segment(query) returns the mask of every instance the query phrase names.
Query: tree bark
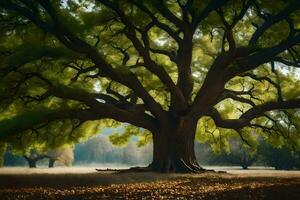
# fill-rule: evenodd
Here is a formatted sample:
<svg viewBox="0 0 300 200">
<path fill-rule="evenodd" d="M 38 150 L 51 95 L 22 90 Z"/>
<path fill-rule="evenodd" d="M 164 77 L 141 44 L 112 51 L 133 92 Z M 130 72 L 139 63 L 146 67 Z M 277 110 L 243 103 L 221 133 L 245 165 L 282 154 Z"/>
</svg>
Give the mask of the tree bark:
<svg viewBox="0 0 300 200">
<path fill-rule="evenodd" d="M 167 124 L 163 124 L 159 132 L 153 134 L 153 161 L 149 166 L 153 171 L 164 172 L 166 173 L 171 172 L 177 172 L 181 173 L 196 172 L 204 170 L 197 162 L 194 150 L 194 145 L 196 126 L 197 125 L 196 121 L 189 119 L 182 118 L 178 120 L 174 120 L 176 123 Z"/>
</svg>

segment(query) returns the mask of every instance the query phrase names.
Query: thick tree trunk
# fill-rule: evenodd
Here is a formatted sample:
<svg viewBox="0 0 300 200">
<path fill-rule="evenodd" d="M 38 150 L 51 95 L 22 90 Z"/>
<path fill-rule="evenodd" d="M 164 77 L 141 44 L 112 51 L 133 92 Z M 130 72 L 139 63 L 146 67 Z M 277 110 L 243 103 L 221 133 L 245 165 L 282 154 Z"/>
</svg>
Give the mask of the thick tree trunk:
<svg viewBox="0 0 300 200">
<path fill-rule="evenodd" d="M 180 172 L 184 173 L 189 172 L 196 172 L 204 170 L 199 165 L 196 160 L 194 149 L 195 132 L 197 123 L 190 119 L 179 119 L 176 124 L 168 125 L 164 124 L 158 133 L 154 133 L 153 138 L 153 145 L 154 149 L 153 156 L 153 162 L 149 166 L 152 170 L 162 172 Z"/>
</svg>

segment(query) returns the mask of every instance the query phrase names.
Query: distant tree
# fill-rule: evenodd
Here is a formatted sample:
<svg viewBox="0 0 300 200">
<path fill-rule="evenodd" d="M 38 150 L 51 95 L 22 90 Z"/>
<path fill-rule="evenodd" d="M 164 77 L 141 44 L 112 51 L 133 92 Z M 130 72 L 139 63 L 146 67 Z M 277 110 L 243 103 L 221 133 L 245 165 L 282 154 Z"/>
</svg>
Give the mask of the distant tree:
<svg viewBox="0 0 300 200">
<path fill-rule="evenodd" d="M 108 157 L 111 156 L 111 157 L 116 159 L 117 161 L 117 155 L 112 155 L 112 151 L 113 149 L 112 145 L 107 137 L 103 137 L 102 136 L 98 137 L 94 137 L 80 144 L 76 145 L 75 150 L 75 161 L 77 162 L 90 163 L 100 162 L 101 163 L 106 162 L 110 162 Z"/>
<path fill-rule="evenodd" d="M 298 70 L 300 59 L 300 0 L 279 1 L 257 0 L 242 0 L 238 1 L 220 0 L 104 0 L 86 1 L 64 0 L 0 0 L 0 107 L 1 111 L 0 124 L 0 139 L 5 140 L 22 135 L 27 138 L 38 131 L 43 139 L 53 134 L 67 135 L 76 141 L 80 134 L 89 135 L 83 127 L 88 125 L 94 134 L 99 133 L 98 125 L 111 120 L 128 123 L 134 126 L 139 132 L 128 130 L 122 133 L 127 136 L 139 134 L 153 139 L 153 159 L 148 170 L 167 172 L 194 172 L 203 170 L 196 160 L 194 149 L 194 143 L 196 132 L 217 141 L 213 148 L 228 146 L 227 137 L 238 134 L 245 143 L 254 143 L 250 138 L 253 129 L 266 137 L 273 135 L 279 140 L 287 138 L 290 144 L 299 148 L 299 131 L 300 83 Z M 46 131 L 52 129 L 64 129 L 64 131 Z M 203 130 L 207 126 L 208 132 Z"/>
<path fill-rule="evenodd" d="M 131 165 L 136 164 L 145 164 L 151 160 L 152 153 L 152 149 L 150 145 L 145 145 L 139 146 L 140 143 L 136 141 L 128 141 L 125 143 L 119 144 L 121 143 L 116 143 L 112 144 L 108 138 L 104 136 L 97 136 L 90 139 L 82 143 L 75 146 L 75 162 L 78 164 L 103 163 L 114 163 Z"/>
<path fill-rule="evenodd" d="M 252 165 L 255 162 L 256 158 L 256 154 L 251 153 L 249 149 L 250 148 L 241 147 L 241 148 L 235 151 L 232 151 L 229 155 L 225 156 L 227 157 L 227 162 L 231 163 L 232 164 L 241 166 L 244 169 L 248 169 L 248 167 Z"/>
<path fill-rule="evenodd" d="M 291 149 L 289 147 L 285 146 L 279 148 L 265 143 L 260 146 L 259 151 L 260 159 L 267 165 L 273 167 L 277 170 L 283 170 L 300 169 L 300 151 Z"/>
<path fill-rule="evenodd" d="M 198 162 L 202 165 L 220 165 L 224 163 L 216 163 L 214 162 L 214 158 L 216 157 L 209 145 L 208 143 L 203 143 L 195 142 L 195 154 Z"/>
<path fill-rule="evenodd" d="M 49 159 L 49 163 L 48 166 L 49 168 L 53 168 L 56 161 L 57 162 L 66 166 L 70 166 L 72 164 L 74 157 L 73 153 L 73 149 L 70 147 L 61 147 L 56 149 L 55 149 L 42 153 L 43 152 L 38 152 L 34 150 L 31 150 L 29 155 L 23 155 L 24 159 L 27 161 L 30 168 L 36 168 L 37 166 L 37 162 L 44 159 Z"/>
<path fill-rule="evenodd" d="M 122 148 L 121 161 L 123 163 L 137 163 L 136 157 L 137 158 L 136 154 L 139 153 L 136 150 L 136 145 L 134 143 L 130 142 L 125 148 Z"/>
<path fill-rule="evenodd" d="M 66 166 L 71 166 L 74 159 L 74 157 L 73 148 L 69 146 L 64 146 L 66 147 L 62 147 L 47 151 L 46 155 L 47 155 L 49 159 L 49 162 L 48 167 L 53 169 L 55 162 L 57 162 Z"/>
<path fill-rule="evenodd" d="M 4 155 L 4 166 L 24 166 L 28 165 L 26 160 L 21 156 L 19 156 L 12 154 L 13 153 L 9 151 L 9 146 L 8 146 Z"/>
<path fill-rule="evenodd" d="M 6 143 L 0 143 L 0 167 L 2 167 L 4 163 L 4 157 L 6 150 Z"/>
<path fill-rule="evenodd" d="M 30 153 L 26 155 L 23 155 L 23 157 L 27 162 L 29 166 L 29 168 L 36 168 L 37 166 L 37 162 L 43 159 L 48 158 L 49 158 L 48 156 L 44 154 L 40 154 L 36 152 L 36 151 L 32 149 L 31 151 L 30 149 Z"/>
<path fill-rule="evenodd" d="M 20 144 L 20 143 L 13 142 L 9 143 L 8 142 L 9 148 L 6 150 L 13 155 L 17 156 L 21 156 L 25 159 L 28 164 L 29 168 L 36 168 L 37 166 L 37 162 L 44 159 L 48 159 L 49 161 L 49 167 L 53 167 L 55 162 L 57 161 L 62 164 L 67 166 L 71 165 L 74 156 L 73 155 L 73 147 L 69 145 L 53 148 L 52 149 L 46 144 L 45 143 L 42 145 L 38 143 L 34 143 L 32 142 L 21 145 Z"/>
<path fill-rule="evenodd" d="M 8 148 L 7 150 L 12 154 L 16 156 L 21 156 L 25 159 L 28 164 L 30 168 L 35 168 L 38 161 L 45 159 L 49 159 L 49 167 L 53 167 L 55 162 L 55 161 L 59 161 L 61 164 L 68 165 L 72 162 L 73 158 L 73 143 L 78 140 L 79 140 L 80 136 L 75 139 L 66 134 L 61 134 L 64 128 L 55 126 L 57 127 L 48 127 L 46 131 L 41 133 L 37 130 L 32 134 L 28 134 L 20 135 L 16 137 L 13 137 L 6 141 Z M 50 135 L 49 132 L 53 132 Z"/>
<path fill-rule="evenodd" d="M 232 164 L 241 166 L 244 169 L 246 169 L 254 163 L 256 159 L 256 149 L 254 149 L 250 147 L 245 144 L 240 140 L 231 140 L 230 145 L 231 146 L 230 150 L 230 154 L 227 155 L 227 158 L 228 162 Z"/>
<path fill-rule="evenodd" d="M 257 156 L 255 147 L 251 147 L 246 144 L 245 144 L 238 138 L 234 139 L 231 139 L 229 142 L 228 150 L 224 151 L 224 150 L 220 151 L 219 149 L 215 147 L 215 152 L 211 151 L 209 147 L 209 144 L 201 144 L 201 145 L 200 149 L 195 152 L 206 158 L 201 158 L 201 160 L 205 160 L 206 161 L 205 165 L 229 165 L 240 166 L 244 169 L 248 169 L 248 167 L 252 165 L 256 160 Z M 211 144 L 214 145 L 216 144 Z"/>
</svg>

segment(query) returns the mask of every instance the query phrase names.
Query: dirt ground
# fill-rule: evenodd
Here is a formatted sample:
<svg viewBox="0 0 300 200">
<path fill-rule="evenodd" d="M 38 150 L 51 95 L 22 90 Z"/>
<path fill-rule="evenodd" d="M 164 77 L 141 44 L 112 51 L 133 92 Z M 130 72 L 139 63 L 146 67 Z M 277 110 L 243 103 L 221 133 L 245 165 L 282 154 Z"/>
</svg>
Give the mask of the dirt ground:
<svg viewBox="0 0 300 200">
<path fill-rule="evenodd" d="M 92 168 L 88 171 L 74 168 L 70 169 L 64 168 L 65 172 L 62 170 L 51 171 L 47 170 L 26 170 L 25 172 L 17 169 L 4 169 L 0 170 L 0 200 L 34 200 L 61 199 L 65 200 L 106 199 L 207 199 L 211 200 L 218 199 L 226 200 L 239 199 L 249 199 L 254 200 L 258 199 L 281 200 L 300 200 L 300 171 L 294 171 L 256 170 L 228 170 L 228 173 L 216 173 L 210 172 L 199 174 L 171 174 L 149 173 L 118 173 L 109 171 L 105 172 L 95 172 Z"/>
</svg>

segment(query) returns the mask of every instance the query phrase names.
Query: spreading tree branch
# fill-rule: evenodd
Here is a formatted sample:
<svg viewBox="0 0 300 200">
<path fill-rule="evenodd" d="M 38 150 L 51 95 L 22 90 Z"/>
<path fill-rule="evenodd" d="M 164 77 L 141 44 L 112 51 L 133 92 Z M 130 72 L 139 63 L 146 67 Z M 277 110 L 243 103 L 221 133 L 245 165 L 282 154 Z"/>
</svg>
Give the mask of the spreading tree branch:
<svg viewBox="0 0 300 200">
<path fill-rule="evenodd" d="M 237 130 L 247 126 L 251 126 L 252 124 L 250 123 L 252 120 L 261 116 L 264 116 L 265 112 L 281 109 L 295 109 L 300 108 L 300 99 L 294 99 L 292 100 L 288 100 L 280 102 L 279 101 L 275 102 L 270 102 L 254 106 L 244 113 L 237 119 L 223 119 L 222 117 L 216 109 L 211 109 L 210 112 L 206 113 L 208 116 L 212 117 L 215 122 L 216 125 L 220 127 L 226 128 L 233 129 Z"/>
</svg>

